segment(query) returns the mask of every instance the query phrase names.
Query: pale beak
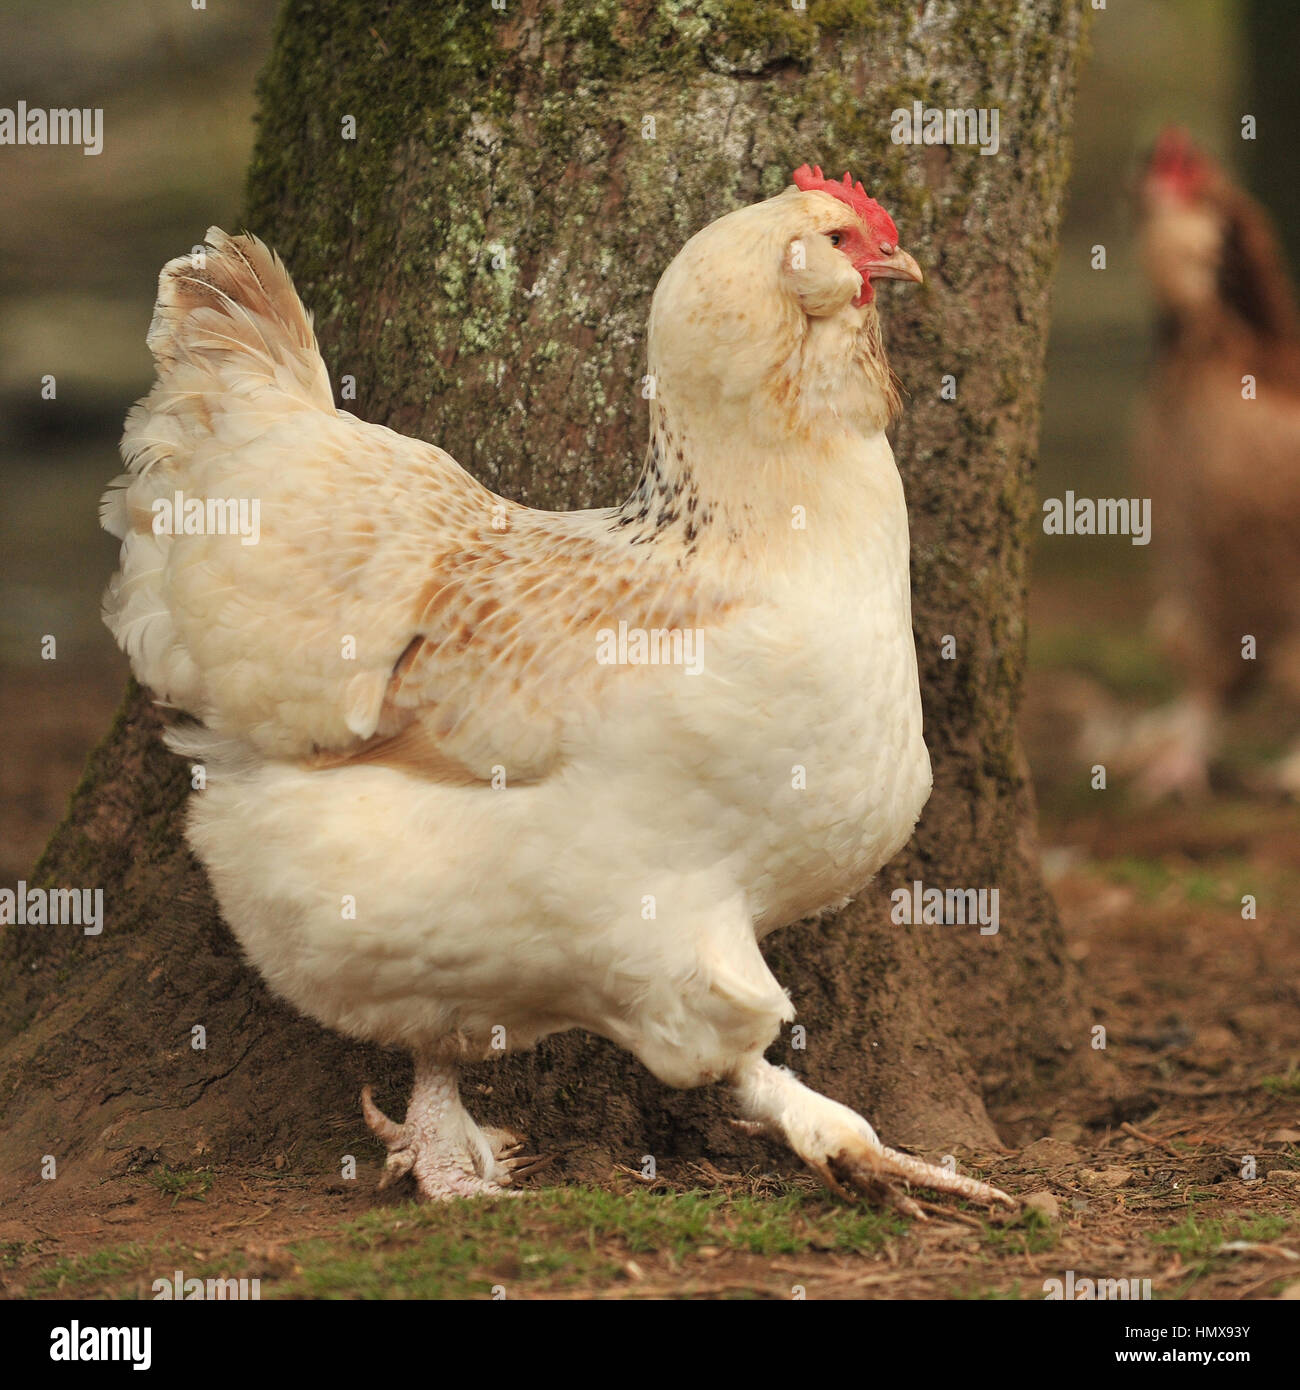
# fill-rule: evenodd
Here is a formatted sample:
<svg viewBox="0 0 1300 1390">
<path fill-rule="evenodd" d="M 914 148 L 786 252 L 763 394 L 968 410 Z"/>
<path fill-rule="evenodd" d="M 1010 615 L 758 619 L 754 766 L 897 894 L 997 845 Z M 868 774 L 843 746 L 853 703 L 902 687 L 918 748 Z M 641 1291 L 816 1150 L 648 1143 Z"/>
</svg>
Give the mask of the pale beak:
<svg viewBox="0 0 1300 1390">
<path fill-rule="evenodd" d="M 868 260 L 856 268 L 869 279 L 890 278 L 911 281 L 917 283 L 923 283 L 923 274 L 916 260 L 909 254 L 900 248 L 896 248 L 892 254 L 885 258 Z"/>
</svg>

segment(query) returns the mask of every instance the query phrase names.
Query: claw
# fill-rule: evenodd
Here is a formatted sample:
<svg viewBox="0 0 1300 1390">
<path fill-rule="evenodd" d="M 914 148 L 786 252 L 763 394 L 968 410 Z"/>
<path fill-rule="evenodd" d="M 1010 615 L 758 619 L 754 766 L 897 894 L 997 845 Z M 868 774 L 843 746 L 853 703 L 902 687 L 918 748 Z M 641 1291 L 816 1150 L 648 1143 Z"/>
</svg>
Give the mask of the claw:
<svg viewBox="0 0 1300 1390">
<path fill-rule="evenodd" d="M 887 1204 L 893 1207 L 902 1214 L 915 1220 L 928 1221 L 928 1216 L 916 1202 L 905 1193 L 896 1188 L 886 1186 L 882 1195 Z"/>
<path fill-rule="evenodd" d="M 854 1202 L 854 1196 L 838 1181 L 829 1164 L 807 1160 L 809 1165 L 817 1174 L 826 1187 L 843 1200 L 847 1202 Z"/>
<path fill-rule="evenodd" d="M 380 1191 L 412 1171 L 416 1155 L 414 1129 L 410 1126 L 397 1124 L 384 1114 L 374 1103 L 371 1089 L 368 1085 L 363 1088 L 361 1099 L 364 1117 L 369 1128 L 389 1149 L 383 1173 L 378 1184 Z"/>
<path fill-rule="evenodd" d="M 856 1193 L 880 1202 L 913 1219 L 924 1221 L 928 1219 L 917 1203 L 896 1185 L 887 1181 L 884 1169 L 871 1162 L 875 1155 L 869 1151 L 868 1162 L 842 1154 L 832 1161 L 843 1168 L 847 1180 L 856 1189 Z M 828 1188 L 844 1200 L 851 1202 L 856 1200 L 855 1193 L 848 1190 L 839 1180 L 830 1163 L 810 1164 Z"/>
<path fill-rule="evenodd" d="M 901 1212 L 915 1219 L 927 1220 L 923 1211 L 912 1198 L 888 1180 L 892 1176 L 910 1184 L 963 1197 L 990 1206 L 997 1204 L 1016 1210 L 1020 1204 L 1003 1191 L 976 1179 L 961 1175 L 882 1145 L 878 1150 L 871 1148 L 855 1153 L 843 1151 L 826 1164 L 828 1171 L 833 1164 L 858 1191 L 878 1197 Z M 842 1185 L 822 1173 L 824 1182 L 840 1195 L 847 1196 Z"/>
<path fill-rule="evenodd" d="M 924 1221 L 929 1219 L 920 1206 L 897 1185 L 886 1180 L 879 1170 L 840 1157 L 847 1171 L 846 1175 L 858 1194 L 889 1207 L 912 1219 Z M 833 1191 L 850 1201 L 856 1200 L 854 1194 L 847 1192 L 840 1182 L 832 1182 L 831 1186 Z"/>
<path fill-rule="evenodd" d="M 390 1151 L 386 1160 L 383 1173 L 377 1186 L 380 1191 L 403 1177 L 412 1170 L 415 1159 L 415 1152 L 413 1147 Z"/>
<path fill-rule="evenodd" d="M 498 1160 L 508 1172 L 508 1180 L 512 1182 L 517 1179 L 530 1176 L 552 1165 L 559 1158 L 558 1154 L 543 1155 L 522 1155 Z"/>
<path fill-rule="evenodd" d="M 882 1203 L 911 1219 L 924 1222 L 929 1220 L 928 1216 L 916 1201 L 901 1188 L 888 1182 L 878 1182 L 866 1189 Z"/>
<path fill-rule="evenodd" d="M 366 1126 L 389 1150 L 378 1186 L 382 1189 L 410 1174 L 422 1196 L 439 1201 L 467 1197 L 517 1196 L 502 1186 L 518 1163 L 524 1141 L 512 1131 L 478 1128 L 460 1103 L 455 1071 L 417 1054 L 415 1079 L 404 1122 L 398 1125 L 375 1105 L 371 1087 L 365 1085 L 360 1096 Z"/>
<path fill-rule="evenodd" d="M 364 1116 L 369 1129 L 386 1144 L 399 1143 L 405 1138 L 404 1127 L 397 1124 L 384 1114 L 373 1101 L 372 1088 L 367 1084 L 361 1092 L 361 1102 Z"/>
<path fill-rule="evenodd" d="M 482 1132 L 487 1140 L 495 1158 L 500 1161 L 508 1159 L 518 1154 L 525 1146 L 526 1140 L 514 1131 L 500 1127 L 482 1126 Z"/>
<path fill-rule="evenodd" d="M 891 1171 L 921 1186 L 967 1198 L 990 1206 L 998 1204 L 1012 1210 L 1019 1210 L 1020 1203 L 1003 1191 L 977 1179 L 953 1172 L 886 1147 L 882 1149 Z"/>
</svg>

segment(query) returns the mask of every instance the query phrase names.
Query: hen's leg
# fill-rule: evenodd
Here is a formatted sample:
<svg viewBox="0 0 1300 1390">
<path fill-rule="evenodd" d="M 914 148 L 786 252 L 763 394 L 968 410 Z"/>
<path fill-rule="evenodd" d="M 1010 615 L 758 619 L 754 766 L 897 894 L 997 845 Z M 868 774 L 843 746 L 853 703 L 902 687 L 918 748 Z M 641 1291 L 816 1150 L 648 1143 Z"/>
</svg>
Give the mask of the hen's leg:
<svg viewBox="0 0 1300 1390">
<path fill-rule="evenodd" d="M 479 1195 L 502 1195 L 516 1168 L 525 1161 L 516 1157 L 523 1141 L 506 1130 L 481 1130 L 460 1102 L 456 1065 L 427 1054 L 416 1054 L 414 1084 L 404 1123 L 396 1124 L 375 1106 L 369 1086 L 362 1091 L 362 1107 L 369 1129 L 386 1144 L 389 1152 L 380 1188 L 410 1172 L 422 1196 L 437 1200 Z"/>
<path fill-rule="evenodd" d="M 914 1216 L 924 1215 L 902 1189 L 904 1183 L 958 1195 L 987 1205 L 1000 1204 L 1014 1209 L 1018 1204 L 1002 1191 L 977 1180 L 954 1173 L 884 1146 L 868 1122 L 854 1111 L 807 1088 L 790 1073 L 759 1058 L 750 1058 L 734 1076 L 734 1084 L 746 1117 L 768 1131 L 778 1132 L 831 1189 L 846 1197 L 850 1187 Z"/>
<path fill-rule="evenodd" d="M 728 1078 L 736 1090 L 746 1119 L 784 1138 L 833 1190 L 846 1197 L 850 1187 L 918 1216 L 923 1213 L 901 1188 L 908 1182 L 982 1202 L 1018 1206 L 1005 1192 L 884 1147 L 867 1122 L 853 1111 L 803 1086 L 794 1076 L 767 1063 L 762 1056 L 783 1022 L 794 1018 L 792 1005 L 762 956 L 743 899 L 737 895 L 690 919 L 688 930 L 659 937 L 661 972 L 647 987 L 635 1012 L 604 1019 L 605 1034 L 633 1051 L 657 1077 L 673 1087 L 693 1087 Z"/>
</svg>

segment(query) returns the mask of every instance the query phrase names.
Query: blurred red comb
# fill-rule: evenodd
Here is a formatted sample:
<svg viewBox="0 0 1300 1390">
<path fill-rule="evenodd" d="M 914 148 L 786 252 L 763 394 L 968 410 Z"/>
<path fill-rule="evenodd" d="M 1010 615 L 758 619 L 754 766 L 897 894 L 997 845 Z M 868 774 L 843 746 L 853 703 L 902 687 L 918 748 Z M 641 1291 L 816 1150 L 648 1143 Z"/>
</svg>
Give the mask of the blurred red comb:
<svg viewBox="0 0 1300 1390">
<path fill-rule="evenodd" d="M 1148 163 L 1148 174 L 1187 196 L 1198 194 L 1210 180 L 1213 164 L 1195 143 L 1185 128 L 1171 125 L 1164 128 L 1157 138 Z"/>
<path fill-rule="evenodd" d="M 793 182 L 801 191 L 818 191 L 827 193 L 845 203 L 869 226 L 879 239 L 888 241 L 895 247 L 898 242 L 897 229 L 892 219 L 879 203 L 867 195 L 861 182 L 854 183 L 849 172 L 844 173 L 842 182 L 825 178 L 820 167 L 805 164 L 794 171 Z"/>
</svg>

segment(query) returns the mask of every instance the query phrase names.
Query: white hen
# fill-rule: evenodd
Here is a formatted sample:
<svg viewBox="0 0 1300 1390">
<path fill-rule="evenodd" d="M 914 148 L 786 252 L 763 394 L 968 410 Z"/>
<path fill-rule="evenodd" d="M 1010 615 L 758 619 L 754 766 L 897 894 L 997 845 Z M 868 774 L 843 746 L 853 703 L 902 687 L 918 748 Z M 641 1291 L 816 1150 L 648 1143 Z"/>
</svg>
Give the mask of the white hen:
<svg viewBox="0 0 1300 1390">
<path fill-rule="evenodd" d="M 620 509 L 536 512 L 491 494 L 439 449 L 336 410 L 309 320 L 282 265 L 258 239 L 210 230 L 205 255 L 167 264 L 149 337 L 159 381 L 128 417 L 122 450 L 129 469 L 105 496 L 103 524 L 124 542 L 105 617 L 143 684 L 200 722 L 171 731 L 171 746 L 207 767 L 208 787 L 193 798 L 188 832 L 238 940 L 272 987 L 310 1015 L 349 1035 L 412 1049 L 417 1075 L 405 1125 L 387 1120 L 364 1094 L 366 1119 L 390 1149 L 386 1178 L 410 1171 L 428 1197 L 499 1191 L 513 1176 L 505 1139 L 482 1132 L 458 1099 L 457 1066 L 577 1026 L 621 1043 L 671 1087 L 728 1082 L 747 1121 L 779 1134 L 837 1191 L 852 1185 L 918 1212 L 899 1179 L 993 1203 L 1006 1194 L 884 1147 L 866 1121 L 763 1059 L 792 1005 L 757 949 L 763 935 L 854 894 L 908 839 L 931 786 L 911 628 L 907 509 L 884 427 L 896 402 L 871 289 L 875 277 L 922 278 L 886 213 L 857 187 L 803 167 L 783 194 L 721 218 L 690 240 L 661 278 L 650 313 L 651 439 L 642 484 Z M 259 534 L 222 534 L 242 501 Z"/>
</svg>

